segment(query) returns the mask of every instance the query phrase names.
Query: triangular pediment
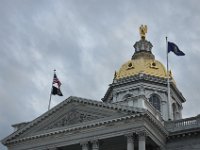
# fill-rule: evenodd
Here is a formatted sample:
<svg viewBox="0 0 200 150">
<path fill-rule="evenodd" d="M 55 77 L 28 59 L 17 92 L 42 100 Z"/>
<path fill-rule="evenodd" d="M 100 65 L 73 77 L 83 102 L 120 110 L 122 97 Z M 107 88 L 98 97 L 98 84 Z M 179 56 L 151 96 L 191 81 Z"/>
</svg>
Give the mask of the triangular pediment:
<svg viewBox="0 0 200 150">
<path fill-rule="evenodd" d="M 74 127 L 79 127 L 84 126 L 88 124 L 111 119 L 115 118 L 120 117 L 126 116 L 130 114 L 136 114 L 144 111 L 142 109 L 125 106 L 114 104 L 106 103 L 99 101 L 92 100 L 75 97 L 70 97 L 67 99 L 50 110 L 34 120 L 28 123 L 22 128 L 12 134 L 3 140 L 3 143 L 6 143 L 7 141 L 19 139 L 33 136 L 46 133 L 47 132 L 48 132 L 65 129 L 65 130 Z"/>
<path fill-rule="evenodd" d="M 78 124 L 80 124 L 94 120 L 96 120 L 107 117 L 109 116 L 106 114 L 95 113 L 92 111 L 86 111 L 82 110 L 81 105 L 80 108 L 72 109 L 64 114 L 60 116 L 55 119 L 50 120 L 50 123 L 49 121 L 48 125 L 41 129 L 39 130 L 47 130 L 57 128 L 68 126 L 72 126 Z"/>
</svg>

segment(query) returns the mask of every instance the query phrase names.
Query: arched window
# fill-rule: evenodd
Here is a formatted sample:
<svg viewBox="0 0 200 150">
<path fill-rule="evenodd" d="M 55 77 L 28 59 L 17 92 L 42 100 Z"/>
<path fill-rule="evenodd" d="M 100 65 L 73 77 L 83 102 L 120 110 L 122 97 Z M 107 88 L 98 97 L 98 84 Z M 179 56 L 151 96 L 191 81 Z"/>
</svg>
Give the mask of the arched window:
<svg viewBox="0 0 200 150">
<path fill-rule="evenodd" d="M 160 102 L 161 104 L 159 96 L 155 94 L 152 94 L 149 99 L 149 103 L 150 102 L 152 106 L 155 106 L 153 107 L 159 111 L 160 111 Z"/>
<path fill-rule="evenodd" d="M 177 108 L 176 110 L 176 104 L 174 102 L 172 105 L 173 117 L 175 121 L 176 119 L 176 112 Z"/>
</svg>

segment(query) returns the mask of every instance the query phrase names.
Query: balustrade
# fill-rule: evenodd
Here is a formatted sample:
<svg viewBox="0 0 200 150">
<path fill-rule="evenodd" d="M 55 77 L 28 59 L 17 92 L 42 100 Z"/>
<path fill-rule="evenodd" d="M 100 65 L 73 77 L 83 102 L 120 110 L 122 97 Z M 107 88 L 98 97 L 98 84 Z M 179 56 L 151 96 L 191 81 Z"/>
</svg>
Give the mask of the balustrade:
<svg viewBox="0 0 200 150">
<path fill-rule="evenodd" d="M 197 115 L 199 116 L 184 119 L 172 121 L 165 122 L 165 127 L 168 129 L 166 130 L 172 131 L 176 131 L 180 130 L 193 128 L 196 127 L 200 127 L 200 115 Z"/>
</svg>

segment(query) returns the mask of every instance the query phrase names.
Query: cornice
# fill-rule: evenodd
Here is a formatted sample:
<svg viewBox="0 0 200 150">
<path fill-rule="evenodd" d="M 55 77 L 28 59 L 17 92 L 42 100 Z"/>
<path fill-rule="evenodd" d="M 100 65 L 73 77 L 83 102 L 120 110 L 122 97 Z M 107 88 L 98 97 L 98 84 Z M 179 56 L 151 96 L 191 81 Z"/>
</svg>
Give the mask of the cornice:
<svg viewBox="0 0 200 150">
<path fill-rule="evenodd" d="M 119 79 L 114 81 L 112 85 L 114 86 L 119 85 L 126 83 L 137 81 L 143 80 L 148 81 L 159 83 L 163 84 L 167 84 L 167 78 L 154 76 L 153 75 L 149 75 L 144 73 L 139 73 L 139 74 L 123 78 Z"/>
<path fill-rule="evenodd" d="M 169 137 L 168 135 L 167 140 L 171 140 L 179 138 L 183 138 L 193 136 L 200 135 L 200 129 L 198 128 L 194 129 L 186 130 L 183 132 L 179 132 L 169 133 Z"/>
</svg>

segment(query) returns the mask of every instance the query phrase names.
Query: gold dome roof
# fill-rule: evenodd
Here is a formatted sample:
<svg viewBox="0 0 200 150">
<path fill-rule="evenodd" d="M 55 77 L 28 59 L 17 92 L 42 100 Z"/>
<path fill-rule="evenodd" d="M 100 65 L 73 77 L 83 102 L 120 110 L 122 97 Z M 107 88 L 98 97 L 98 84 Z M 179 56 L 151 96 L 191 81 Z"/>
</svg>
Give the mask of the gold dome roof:
<svg viewBox="0 0 200 150">
<path fill-rule="evenodd" d="M 156 77 L 167 78 L 167 72 L 163 64 L 157 60 L 155 60 L 155 58 L 151 51 L 151 50 L 153 46 L 150 42 L 146 40 L 147 26 L 145 25 L 141 25 L 141 26 L 139 29 L 141 37 L 141 39 L 132 46 L 135 48 L 135 52 L 131 60 L 122 65 L 118 72 L 115 73 L 115 75 L 114 79 L 120 79 L 128 77 L 142 73 L 148 75 L 154 76 Z M 169 72 L 169 75 L 173 80 L 171 72 Z"/>
<path fill-rule="evenodd" d="M 158 77 L 167 78 L 167 72 L 163 64 L 155 59 L 152 53 L 148 52 L 142 52 L 140 51 L 139 53 L 135 53 L 133 56 L 132 60 L 130 60 L 121 66 L 121 67 L 117 73 L 116 71 L 115 78 L 115 79 L 119 79 L 131 76 L 136 75 L 140 73 L 141 73 Z"/>
</svg>

